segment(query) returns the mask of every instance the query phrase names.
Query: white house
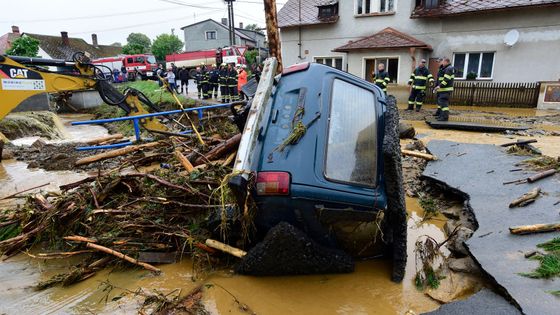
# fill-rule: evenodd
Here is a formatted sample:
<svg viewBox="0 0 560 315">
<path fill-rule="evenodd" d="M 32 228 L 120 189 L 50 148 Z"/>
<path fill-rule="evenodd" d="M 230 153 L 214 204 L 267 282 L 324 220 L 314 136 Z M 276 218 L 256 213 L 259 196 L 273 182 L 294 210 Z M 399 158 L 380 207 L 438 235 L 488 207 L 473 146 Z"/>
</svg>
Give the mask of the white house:
<svg viewBox="0 0 560 315">
<path fill-rule="evenodd" d="M 279 12 L 278 17 L 281 36 L 283 61 L 286 65 L 306 61 L 313 61 L 327 64 L 371 81 L 371 73 L 378 63 L 385 63 L 393 83 L 405 85 L 412 69 L 422 57 L 428 59 L 433 73 L 437 68 L 436 61 L 438 57 L 449 56 L 458 72 L 456 76 L 459 80 L 466 79 L 468 72 L 478 80 L 497 82 L 522 82 L 553 81 L 560 80 L 560 0 L 355 0 L 289 0 Z"/>
</svg>

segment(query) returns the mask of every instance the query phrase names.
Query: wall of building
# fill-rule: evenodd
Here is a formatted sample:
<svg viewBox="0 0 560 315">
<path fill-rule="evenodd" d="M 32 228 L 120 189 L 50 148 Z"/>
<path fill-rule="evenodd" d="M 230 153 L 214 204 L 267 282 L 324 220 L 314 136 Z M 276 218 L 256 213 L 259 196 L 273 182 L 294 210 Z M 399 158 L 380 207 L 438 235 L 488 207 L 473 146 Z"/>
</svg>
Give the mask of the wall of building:
<svg viewBox="0 0 560 315">
<path fill-rule="evenodd" d="M 207 22 L 189 26 L 184 29 L 184 33 L 185 51 L 194 51 L 210 49 L 216 49 L 214 48 L 229 46 L 229 33 L 227 29 L 212 21 L 207 21 Z M 216 40 L 206 40 L 206 31 L 216 31 Z M 236 42 L 241 41 L 237 35 Z"/>
<path fill-rule="evenodd" d="M 493 82 L 526 82 L 560 80 L 560 63 L 556 61 L 560 47 L 560 8 L 537 8 L 475 14 L 438 19 L 409 19 L 414 5 L 414 0 L 396 0 L 396 11 L 395 15 L 358 17 L 354 16 L 354 1 L 339 1 L 339 11 L 340 17 L 337 23 L 307 26 L 299 27 L 282 28 L 281 35 L 283 60 L 286 65 L 304 61 L 314 61 L 314 57 L 343 56 L 343 69 L 362 78 L 364 65 L 360 62 L 366 55 L 383 57 L 389 55 L 398 55 L 400 60 L 398 84 L 405 84 L 407 79 L 404 73 L 410 71 L 410 57 L 407 52 L 397 51 L 336 53 L 331 50 L 347 43 L 373 34 L 387 27 L 391 27 L 408 34 L 431 45 L 434 49 L 432 53 L 420 57 L 437 57 L 448 56 L 452 58 L 454 52 L 463 52 L 494 51 L 495 55 L 493 78 Z M 505 33 L 514 28 L 520 32 L 519 42 L 512 47 L 507 47 L 503 42 Z M 301 40 L 301 57 L 299 44 Z"/>
</svg>

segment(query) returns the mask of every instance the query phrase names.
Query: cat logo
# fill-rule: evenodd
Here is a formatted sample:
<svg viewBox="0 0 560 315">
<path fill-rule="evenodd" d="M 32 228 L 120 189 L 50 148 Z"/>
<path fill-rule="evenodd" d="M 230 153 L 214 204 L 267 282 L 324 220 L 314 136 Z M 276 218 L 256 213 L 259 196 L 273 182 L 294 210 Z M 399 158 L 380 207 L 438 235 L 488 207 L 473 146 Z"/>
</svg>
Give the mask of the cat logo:
<svg viewBox="0 0 560 315">
<path fill-rule="evenodd" d="M 30 70 L 25 69 L 21 69 L 11 68 L 9 72 L 11 78 L 21 79 L 25 79 L 28 78 L 28 71 Z"/>
</svg>

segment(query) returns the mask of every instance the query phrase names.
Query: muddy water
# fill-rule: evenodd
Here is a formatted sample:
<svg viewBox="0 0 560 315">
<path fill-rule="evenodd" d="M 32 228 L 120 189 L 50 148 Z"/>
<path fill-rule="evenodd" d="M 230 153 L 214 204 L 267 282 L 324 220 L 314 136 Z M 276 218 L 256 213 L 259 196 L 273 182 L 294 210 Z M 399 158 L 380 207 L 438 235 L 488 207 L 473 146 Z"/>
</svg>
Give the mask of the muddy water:
<svg viewBox="0 0 560 315">
<path fill-rule="evenodd" d="M 71 266 L 72 260 L 40 261 L 21 255 L 0 264 L 0 278 L 4 284 L 0 287 L 0 313 L 12 314 L 24 309 L 26 314 L 82 313 L 132 313 L 138 308 L 138 301 L 130 295 L 117 302 L 104 303 L 99 301 L 105 296 L 99 286 L 102 281 L 109 280 L 113 285 L 133 291 L 140 287 L 149 290 L 157 289 L 166 292 L 177 289 L 187 292 L 201 283 L 217 284 L 206 289 L 204 302 L 211 314 L 245 314 L 240 311 L 231 296 L 221 286 L 259 314 L 401 314 L 410 310 L 419 313 L 437 308 L 438 304 L 414 288 L 413 280 L 415 272 L 413 248 L 418 236 L 427 234 L 439 241 L 445 239 L 441 227 L 444 221 L 440 218 L 419 225 L 423 213 L 415 199 L 407 199 L 407 207 L 409 211 L 409 256 L 406 277 L 402 284 L 396 284 L 390 281 L 390 262 L 381 259 L 358 262 L 354 273 L 342 275 L 328 275 L 285 277 L 252 277 L 233 275 L 226 271 L 215 274 L 201 282 L 192 280 L 192 264 L 188 259 L 181 263 L 161 266 L 164 273 L 160 276 L 153 276 L 143 271 L 115 271 L 105 270 L 92 278 L 68 288 L 53 288 L 40 292 L 33 291 L 30 287 L 39 281 L 66 270 Z M 115 289 L 109 296 L 109 301 L 123 290 Z"/>
</svg>

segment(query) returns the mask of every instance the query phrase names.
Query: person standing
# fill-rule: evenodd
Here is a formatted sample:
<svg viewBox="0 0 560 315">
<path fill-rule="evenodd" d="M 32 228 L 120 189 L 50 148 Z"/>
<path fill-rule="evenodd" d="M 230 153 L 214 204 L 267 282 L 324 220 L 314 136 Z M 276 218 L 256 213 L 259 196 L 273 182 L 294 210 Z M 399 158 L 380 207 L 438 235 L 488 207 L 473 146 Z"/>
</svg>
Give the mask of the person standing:
<svg viewBox="0 0 560 315">
<path fill-rule="evenodd" d="M 209 97 L 208 93 L 209 89 L 209 79 L 208 72 L 207 68 L 205 64 L 202 64 L 201 68 L 202 78 L 202 89 L 203 99 L 208 99 Z"/>
<path fill-rule="evenodd" d="M 425 93 L 428 83 L 433 87 L 434 81 L 433 76 L 426 67 L 426 60 L 422 59 L 419 66 L 413 71 L 407 84 L 411 87 L 410 95 L 408 101 L 408 106 L 407 110 L 411 111 L 415 108 L 416 112 L 419 112 L 423 104 L 424 99 L 426 94 Z"/>
<path fill-rule="evenodd" d="M 176 91 L 176 78 L 175 73 L 174 73 L 172 68 L 167 71 L 165 80 L 166 79 L 169 86 L 169 89 L 171 93 L 177 92 Z"/>
<path fill-rule="evenodd" d="M 246 67 L 245 65 L 242 65 L 238 75 L 238 84 L 237 88 L 239 95 L 239 100 L 241 100 L 245 99 L 245 96 L 243 92 L 242 93 L 242 88 L 246 83 L 247 85 L 247 72 L 245 71 Z"/>
<path fill-rule="evenodd" d="M 210 72 L 209 70 L 209 97 L 212 98 L 217 98 L 218 96 L 219 76 L 219 72 L 216 68 L 216 64 L 212 64 Z"/>
<path fill-rule="evenodd" d="M 198 97 L 200 100 L 203 96 L 203 75 L 201 67 L 197 67 L 196 70 L 196 72 L 194 76 L 194 80 L 196 84 L 197 85 Z"/>
<path fill-rule="evenodd" d="M 129 81 L 128 80 L 128 75 L 126 67 L 123 65 L 121 68 L 122 77 L 122 81 L 125 82 Z"/>
<path fill-rule="evenodd" d="M 227 67 L 225 63 L 220 64 L 219 77 L 220 91 L 221 97 L 221 101 L 222 103 L 226 103 L 229 99 L 227 81 L 227 73 L 228 75 Z"/>
<path fill-rule="evenodd" d="M 438 74 L 438 85 L 433 89 L 437 94 L 437 98 L 438 110 L 439 114 L 436 119 L 439 121 L 448 121 L 449 117 L 449 102 L 451 94 L 453 90 L 454 76 L 455 71 L 454 67 L 450 63 L 450 59 L 446 57 L 441 59 L 441 69 Z"/>
<path fill-rule="evenodd" d="M 236 70 L 233 66 L 234 65 L 230 63 L 229 65 L 228 63 L 227 77 L 228 93 L 230 102 L 234 102 L 238 100 L 237 86 L 238 82 L 238 74 Z"/>
<path fill-rule="evenodd" d="M 181 82 L 180 85 L 180 93 L 183 93 L 183 90 L 185 94 L 188 95 L 188 88 L 189 82 L 188 84 L 189 76 L 189 71 L 184 65 L 179 71 L 179 78 Z"/>
<path fill-rule="evenodd" d="M 163 64 L 158 64 L 158 67 L 156 71 L 156 75 L 158 79 L 159 86 L 162 87 L 163 85 L 162 78 L 164 74 Z"/>
<path fill-rule="evenodd" d="M 373 73 L 373 80 L 375 84 L 376 85 L 382 89 L 385 94 L 386 96 L 387 94 L 387 88 L 388 82 L 389 84 L 391 80 L 388 74 L 385 70 L 385 66 L 383 63 L 379 63 L 378 66 L 378 71 Z"/>
</svg>

